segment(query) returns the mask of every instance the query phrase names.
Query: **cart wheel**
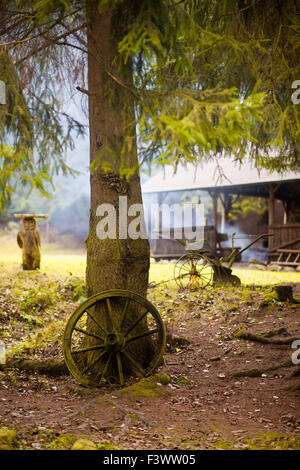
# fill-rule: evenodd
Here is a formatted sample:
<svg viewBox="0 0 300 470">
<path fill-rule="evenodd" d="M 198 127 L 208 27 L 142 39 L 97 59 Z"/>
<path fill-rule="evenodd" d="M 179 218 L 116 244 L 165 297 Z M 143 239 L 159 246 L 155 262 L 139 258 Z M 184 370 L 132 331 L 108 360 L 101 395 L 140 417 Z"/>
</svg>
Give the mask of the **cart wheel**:
<svg viewBox="0 0 300 470">
<path fill-rule="evenodd" d="M 166 341 L 166 336 L 164 324 L 156 308 L 147 300 L 138 294 L 125 290 L 108 290 L 100 293 L 88 299 L 77 308 L 67 322 L 64 333 L 63 342 L 63 350 L 65 362 L 70 372 L 74 378 L 84 385 L 98 387 L 104 385 L 108 379 L 117 380 L 123 387 L 124 383 L 124 371 L 128 364 L 142 376 L 150 375 L 158 365 L 164 352 Z M 139 351 L 144 347 L 146 338 L 151 339 L 147 345 L 147 365 L 143 364 Z"/>
<path fill-rule="evenodd" d="M 187 288 L 195 289 L 204 288 L 212 283 L 213 277 L 213 269 L 209 262 L 204 258 L 196 253 L 191 253 L 182 256 L 175 265 L 174 270 L 174 278 L 177 284 L 181 288 Z"/>
<path fill-rule="evenodd" d="M 236 287 L 240 287 L 241 285 L 241 281 L 239 277 L 235 275 L 231 275 L 230 280 L 230 281 L 232 285 L 232 286 Z"/>
</svg>

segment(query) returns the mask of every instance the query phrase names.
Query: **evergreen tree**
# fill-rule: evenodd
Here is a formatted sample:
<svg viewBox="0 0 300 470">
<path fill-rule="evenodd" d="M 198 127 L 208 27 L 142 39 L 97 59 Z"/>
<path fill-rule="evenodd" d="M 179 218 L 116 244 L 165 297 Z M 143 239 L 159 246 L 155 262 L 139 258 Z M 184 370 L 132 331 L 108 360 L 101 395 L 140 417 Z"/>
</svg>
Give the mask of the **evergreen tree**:
<svg viewBox="0 0 300 470">
<path fill-rule="evenodd" d="M 294 0 L 281 1 L 261 0 L 88 0 L 84 2 L 73 0 L 0 1 L 1 15 L 0 30 L 2 53 L 0 75 L 12 88 L 9 104 L 13 109 L 1 108 L 1 138 L 6 143 L 7 132 L 14 137 L 13 149 L 20 158 L 20 175 L 42 188 L 41 180 L 51 169 L 65 168 L 61 150 L 66 141 L 58 116 L 57 86 L 67 76 L 71 84 L 83 79 L 78 88 L 89 99 L 91 185 L 91 205 L 87 260 L 87 286 L 89 295 L 108 288 L 126 288 L 145 295 L 148 281 L 149 249 L 148 240 L 124 238 L 99 240 L 96 234 L 98 206 L 102 203 L 111 203 L 119 213 L 119 196 L 128 196 L 128 205 L 141 203 L 137 148 L 142 162 L 152 158 L 161 164 L 170 163 L 176 166 L 181 161 L 215 158 L 225 150 L 241 160 L 247 153 L 259 164 L 280 169 L 299 165 L 299 107 L 291 102 L 292 85 L 299 76 L 299 8 Z M 33 148 L 37 148 L 38 160 L 33 164 Z M 267 156 L 276 146 L 277 158 Z M 27 97 L 22 87 L 23 79 L 26 83 Z M 7 67 L 12 71 L 3 75 Z"/>
</svg>

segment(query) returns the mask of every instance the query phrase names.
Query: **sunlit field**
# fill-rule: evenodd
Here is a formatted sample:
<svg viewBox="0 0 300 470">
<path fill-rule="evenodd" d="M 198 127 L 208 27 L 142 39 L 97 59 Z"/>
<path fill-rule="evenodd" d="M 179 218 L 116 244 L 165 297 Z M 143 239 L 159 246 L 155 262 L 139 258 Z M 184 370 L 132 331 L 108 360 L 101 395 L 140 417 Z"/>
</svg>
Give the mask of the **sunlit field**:
<svg viewBox="0 0 300 470">
<path fill-rule="evenodd" d="M 63 252 L 61 248 L 56 251 L 54 246 L 45 246 L 42 252 L 41 273 L 52 274 L 63 277 L 71 275 L 85 278 L 86 258 L 85 254 L 69 251 Z M 268 285 L 282 283 L 300 283 L 300 272 L 280 272 L 242 269 L 238 268 L 233 268 L 233 273 L 239 277 L 243 285 Z M 13 273 L 21 270 L 21 250 L 11 244 L 0 247 L 0 266 L 2 271 Z M 152 261 L 150 265 L 150 276 L 149 281 L 152 283 L 158 283 L 170 280 L 172 283 L 174 267 L 174 263 L 157 263 Z"/>
<path fill-rule="evenodd" d="M 287 272 L 263 271 L 251 269 L 252 270 L 244 269 L 233 268 L 232 274 L 238 276 L 241 280 L 242 284 L 247 285 L 267 285 L 283 283 L 300 283 L 300 273 L 298 272 L 291 273 Z M 154 282 L 158 283 L 169 279 L 173 279 L 174 264 L 170 263 L 162 264 L 157 263 L 153 262 L 155 263 L 151 263 L 150 272 L 150 282 Z"/>
</svg>

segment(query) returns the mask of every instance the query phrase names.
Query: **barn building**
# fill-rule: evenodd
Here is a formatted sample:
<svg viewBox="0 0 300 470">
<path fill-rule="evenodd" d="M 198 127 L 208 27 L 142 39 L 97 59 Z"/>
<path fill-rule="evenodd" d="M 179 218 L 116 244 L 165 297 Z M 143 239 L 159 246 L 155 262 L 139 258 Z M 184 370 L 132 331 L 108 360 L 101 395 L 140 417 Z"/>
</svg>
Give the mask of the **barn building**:
<svg viewBox="0 0 300 470">
<path fill-rule="evenodd" d="M 249 161 L 245 161 L 241 164 L 228 158 L 224 158 L 217 161 L 213 160 L 195 165 L 191 163 L 178 166 L 175 172 L 173 166 L 166 166 L 151 177 L 142 185 L 142 189 L 144 201 L 155 200 L 160 204 L 167 200 L 170 195 L 178 195 L 179 200 L 182 195 L 188 192 L 203 191 L 210 195 L 211 214 L 205 228 L 205 235 L 216 250 L 222 255 L 231 248 L 227 247 L 222 247 L 222 241 L 230 238 L 226 232 L 228 211 L 233 197 L 239 195 L 265 198 L 268 203 L 267 219 L 264 224 L 257 227 L 252 227 L 251 236 L 255 230 L 259 236 L 263 231 L 271 235 L 263 247 L 268 260 L 274 261 L 291 266 L 300 265 L 300 174 L 291 171 L 281 174 L 277 172 L 264 169 L 258 169 Z M 182 252 L 182 247 L 171 240 L 151 240 L 151 254 L 156 258 L 173 258 L 179 256 Z M 162 221 L 158 221 L 160 226 Z"/>
</svg>

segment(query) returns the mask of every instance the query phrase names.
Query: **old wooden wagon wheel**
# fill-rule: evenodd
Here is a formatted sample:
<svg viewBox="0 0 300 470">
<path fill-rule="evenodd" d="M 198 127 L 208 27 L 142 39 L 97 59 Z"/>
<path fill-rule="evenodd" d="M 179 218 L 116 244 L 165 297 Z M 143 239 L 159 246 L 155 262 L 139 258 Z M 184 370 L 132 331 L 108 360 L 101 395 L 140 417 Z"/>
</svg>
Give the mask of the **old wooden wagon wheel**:
<svg viewBox="0 0 300 470">
<path fill-rule="evenodd" d="M 183 255 L 177 262 L 174 267 L 174 278 L 176 282 L 179 287 L 184 288 L 188 287 L 193 289 L 204 288 L 212 283 L 213 279 L 213 269 L 210 263 L 203 257 L 196 253 L 188 253 L 190 254 Z"/>
<path fill-rule="evenodd" d="M 110 290 L 101 292 L 82 303 L 73 313 L 66 324 L 63 340 L 63 350 L 65 362 L 73 377 L 81 383 L 88 386 L 103 386 L 108 380 L 117 381 L 122 385 L 124 384 L 124 372 L 129 366 L 143 376 L 150 375 L 159 364 L 166 345 L 166 336 L 164 324 L 157 310 L 148 300 L 137 294 L 126 290 Z M 145 348 L 145 340 L 151 345 L 147 350 L 147 364 L 139 352 Z"/>
</svg>

